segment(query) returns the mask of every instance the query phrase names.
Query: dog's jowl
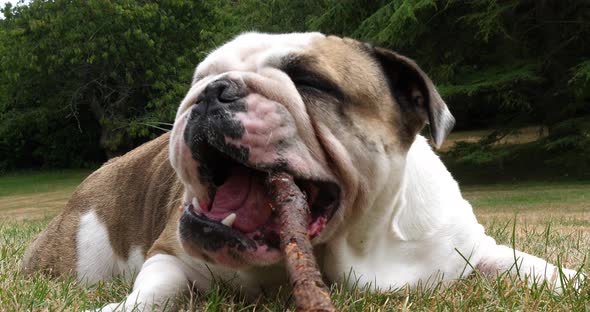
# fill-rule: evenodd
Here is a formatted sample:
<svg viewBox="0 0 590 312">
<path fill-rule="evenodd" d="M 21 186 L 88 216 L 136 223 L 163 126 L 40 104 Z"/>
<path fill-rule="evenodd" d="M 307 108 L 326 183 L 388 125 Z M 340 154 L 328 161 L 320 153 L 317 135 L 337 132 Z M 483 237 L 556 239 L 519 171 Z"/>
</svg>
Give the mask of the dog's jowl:
<svg viewBox="0 0 590 312">
<path fill-rule="evenodd" d="M 439 147 L 455 121 L 429 77 L 410 58 L 351 39 L 308 33 L 273 35 L 247 32 L 212 52 L 197 68 L 189 91 L 179 106 L 172 131 L 102 166 L 80 185 L 61 214 L 35 239 L 22 262 L 25 272 L 41 270 L 54 275 L 73 273 L 82 281 L 92 283 L 119 275 L 135 279 L 133 291 L 124 303 L 109 305 L 104 309 L 161 306 L 193 286 L 206 291 L 214 281 L 222 280 L 246 295 L 268 294 L 287 283 L 279 245 L 279 224 L 264 177 L 276 170 L 290 173 L 306 195 L 311 212 L 308 229 L 327 283 L 352 283 L 379 291 L 421 283 L 450 283 L 477 270 L 487 275 L 519 268 L 519 276 L 529 275 L 529 282 L 547 280 L 558 292 L 560 288 L 556 267 L 539 258 L 496 244 L 476 219 L 468 202 L 463 199 L 457 184 L 419 131 L 429 123 L 432 145 Z M 576 271 L 563 270 L 567 278 L 575 277 Z"/>
</svg>

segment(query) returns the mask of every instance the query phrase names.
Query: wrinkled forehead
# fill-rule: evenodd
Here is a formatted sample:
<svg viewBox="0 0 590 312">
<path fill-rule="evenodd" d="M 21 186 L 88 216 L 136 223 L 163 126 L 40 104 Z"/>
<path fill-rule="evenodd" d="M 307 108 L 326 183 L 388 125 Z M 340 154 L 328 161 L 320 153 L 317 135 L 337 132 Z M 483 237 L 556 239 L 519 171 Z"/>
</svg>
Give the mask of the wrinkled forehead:
<svg viewBox="0 0 590 312">
<path fill-rule="evenodd" d="M 259 68 L 269 66 L 279 66 L 281 61 L 285 56 L 299 53 L 303 51 L 312 44 L 313 41 L 325 37 L 322 33 L 315 32 L 310 33 L 271 34 L 251 33 L 242 34 L 209 54 L 205 60 L 198 65 L 193 78 L 193 84 L 201 78 L 230 71 L 241 71 L 256 72 Z"/>
</svg>

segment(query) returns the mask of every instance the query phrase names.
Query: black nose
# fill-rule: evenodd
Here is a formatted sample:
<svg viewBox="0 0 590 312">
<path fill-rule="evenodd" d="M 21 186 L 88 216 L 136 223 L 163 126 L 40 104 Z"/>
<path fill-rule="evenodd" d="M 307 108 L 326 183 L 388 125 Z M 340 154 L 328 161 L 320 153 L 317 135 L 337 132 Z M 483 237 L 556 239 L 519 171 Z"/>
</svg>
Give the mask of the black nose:
<svg viewBox="0 0 590 312">
<path fill-rule="evenodd" d="M 227 78 L 223 78 L 214 81 L 208 84 L 197 100 L 197 104 L 195 108 L 196 113 L 203 115 L 208 114 L 214 114 L 225 109 L 228 109 L 231 104 L 241 99 L 244 95 L 244 89 L 236 82 Z"/>
<path fill-rule="evenodd" d="M 219 150 L 235 158 L 240 157 L 240 160 L 248 158 L 246 152 L 242 151 L 242 147 L 238 148 L 233 145 L 226 144 L 226 138 L 230 138 L 237 139 L 242 137 L 245 130 L 242 123 L 236 114 L 247 111 L 247 102 L 246 98 L 249 93 L 247 85 L 240 79 L 234 80 L 223 78 L 208 83 L 198 96 L 188 115 L 184 132 L 184 141 L 190 149 L 195 160 L 202 160 L 203 144 L 215 146 Z"/>
<path fill-rule="evenodd" d="M 216 100 L 222 103 L 227 103 L 232 102 L 241 98 L 240 89 L 235 81 L 224 78 L 211 82 L 204 90 L 205 96 L 209 100 Z"/>
</svg>

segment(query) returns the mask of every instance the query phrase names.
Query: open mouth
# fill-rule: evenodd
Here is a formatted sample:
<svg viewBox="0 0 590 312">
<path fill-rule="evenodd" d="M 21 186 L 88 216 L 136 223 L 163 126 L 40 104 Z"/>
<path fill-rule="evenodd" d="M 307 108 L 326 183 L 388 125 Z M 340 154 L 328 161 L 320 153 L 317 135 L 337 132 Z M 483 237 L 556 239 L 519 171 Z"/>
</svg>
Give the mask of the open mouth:
<svg viewBox="0 0 590 312">
<path fill-rule="evenodd" d="M 211 250 L 216 250 L 225 246 L 235 248 L 239 251 L 268 251 L 272 249 L 279 249 L 280 245 L 279 233 L 280 225 L 270 189 L 266 184 L 267 177 L 271 171 L 280 169 L 272 168 L 256 168 L 238 161 L 208 144 L 204 143 L 199 146 L 200 164 L 198 171 L 201 177 L 208 185 L 209 201 L 194 199 L 190 202 L 186 202 L 184 207 L 185 211 L 184 218 L 190 218 L 190 227 L 185 229 L 194 233 L 190 236 L 195 237 L 194 231 L 201 232 L 197 237 L 201 241 L 201 247 Z M 319 235 L 337 210 L 340 202 L 340 188 L 336 183 L 329 181 L 322 181 L 299 176 L 294 172 L 288 172 L 293 175 L 298 186 L 305 195 L 310 208 L 309 233 L 312 238 Z M 209 245 L 215 240 L 223 242 L 213 246 Z"/>
</svg>

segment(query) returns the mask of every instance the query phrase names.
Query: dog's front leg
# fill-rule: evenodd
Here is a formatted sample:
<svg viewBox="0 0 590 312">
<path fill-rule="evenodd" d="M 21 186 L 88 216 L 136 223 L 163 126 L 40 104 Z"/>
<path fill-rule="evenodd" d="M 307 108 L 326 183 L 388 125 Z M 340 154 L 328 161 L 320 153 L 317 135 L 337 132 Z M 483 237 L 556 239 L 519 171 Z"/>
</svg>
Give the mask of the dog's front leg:
<svg viewBox="0 0 590 312">
<path fill-rule="evenodd" d="M 169 310 L 174 307 L 174 300 L 177 295 L 189 289 L 190 275 L 184 263 L 177 257 L 165 254 L 157 254 L 147 259 L 143 265 L 135 281 L 132 292 L 124 302 L 109 304 L 98 311 L 136 311 Z"/>
<path fill-rule="evenodd" d="M 565 285 L 569 280 L 574 280 L 574 288 L 578 285 L 579 280 L 585 277 L 574 270 L 564 268 L 560 269 L 554 265 L 542 259 L 523 252 L 518 251 L 506 246 L 494 244 L 491 248 L 488 248 L 481 260 L 476 267 L 479 272 L 485 275 L 491 275 L 502 274 L 507 272 L 512 276 L 522 279 L 526 279 L 529 285 L 546 281 L 553 290 L 558 293 L 562 293 Z"/>
</svg>

